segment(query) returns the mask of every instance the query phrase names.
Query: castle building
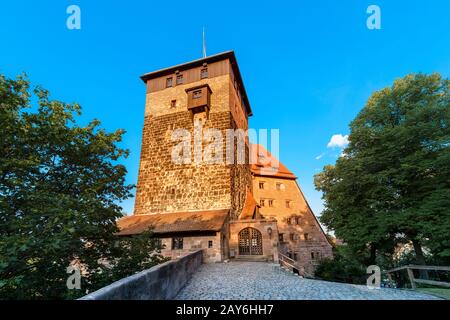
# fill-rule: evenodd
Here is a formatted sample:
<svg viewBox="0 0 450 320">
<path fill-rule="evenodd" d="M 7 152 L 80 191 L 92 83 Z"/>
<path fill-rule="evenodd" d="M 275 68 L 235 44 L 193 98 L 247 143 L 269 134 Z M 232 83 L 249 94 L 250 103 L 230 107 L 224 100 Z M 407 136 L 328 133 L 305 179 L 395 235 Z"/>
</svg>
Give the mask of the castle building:
<svg viewBox="0 0 450 320">
<path fill-rule="evenodd" d="M 271 173 L 265 161 L 258 161 L 264 156 L 274 158 L 261 146 L 252 146 L 245 136 L 242 144 L 243 152 L 239 153 L 239 143 L 234 143 L 238 138 L 237 132 L 247 132 L 249 118 L 252 112 L 234 52 L 230 51 L 145 74 L 141 78 L 146 85 L 146 102 L 141 154 L 134 214 L 119 220 L 120 236 L 133 236 L 150 228 L 165 246 L 163 254 L 174 258 L 192 250 L 203 249 L 205 262 L 217 262 L 233 259 L 277 261 L 279 253 L 288 255 L 300 265 L 312 270 L 314 263 L 323 257 L 331 256 L 331 246 L 296 182 L 296 177 L 281 163 L 277 172 Z M 254 165 L 249 164 L 256 155 L 258 159 Z"/>
</svg>

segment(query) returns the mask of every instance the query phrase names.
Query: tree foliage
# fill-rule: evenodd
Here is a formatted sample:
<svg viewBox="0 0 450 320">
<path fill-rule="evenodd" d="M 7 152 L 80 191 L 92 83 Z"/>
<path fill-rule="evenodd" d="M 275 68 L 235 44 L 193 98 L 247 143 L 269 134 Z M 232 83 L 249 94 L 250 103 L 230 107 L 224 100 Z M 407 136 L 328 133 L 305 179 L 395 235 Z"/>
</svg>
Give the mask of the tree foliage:
<svg viewBox="0 0 450 320">
<path fill-rule="evenodd" d="M 335 248 L 333 259 L 327 258 L 321 260 L 315 271 L 315 277 L 323 280 L 340 282 L 358 284 L 365 284 L 367 278 L 366 269 L 361 261 L 354 258 L 355 254 L 351 252 L 352 248 L 345 245 L 340 245 Z"/>
<path fill-rule="evenodd" d="M 128 151 L 118 146 L 125 131 L 120 130 L 110 133 L 101 128 L 97 119 L 84 126 L 77 125 L 75 118 L 81 114 L 81 106 L 49 99 L 49 92 L 40 87 L 32 88 L 26 77 L 21 76 L 16 79 L 9 79 L 0 74 L 0 296 L 4 298 L 35 299 L 72 297 L 75 293 L 67 291 L 66 282 L 67 276 L 66 269 L 73 260 L 82 263 L 85 273 L 82 290 L 76 294 L 81 295 L 99 285 L 95 280 L 105 267 L 104 261 L 117 261 L 122 255 L 128 257 L 120 261 L 132 259 L 121 244 L 114 246 L 116 239 L 113 234 L 118 231 L 116 221 L 122 214 L 119 202 L 130 197 L 133 186 L 125 183 L 126 168 L 117 161 L 128 155 Z M 157 248 L 152 241 L 143 242 L 140 249 L 150 249 L 147 254 Z M 136 268 L 120 268 L 122 274 L 135 272 L 139 266 L 140 261 L 132 260 L 136 262 Z"/>
<path fill-rule="evenodd" d="M 442 78 L 439 74 L 412 74 L 395 81 L 393 85 L 376 92 L 371 96 L 366 105 L 350 125 L 349 144 L 334 166 L 326 166 L 323 171 L 315 176 L 315 184 L 317 189 L 323 192 L 325 207 L 321 220 L 327 227 L 335 231 L 336 236 L 342 239 L 356 250 L 372 250 L 370 261 L 374 262 L 376 251 L 392 252 L 396 243 L 410 241 L 414 244 L 417 262 L 424 263 L 422 247 L 426 246 L 435 255 L 445 260 L 450 256 L 450 119 L 450 80 Z"/>
</svg>

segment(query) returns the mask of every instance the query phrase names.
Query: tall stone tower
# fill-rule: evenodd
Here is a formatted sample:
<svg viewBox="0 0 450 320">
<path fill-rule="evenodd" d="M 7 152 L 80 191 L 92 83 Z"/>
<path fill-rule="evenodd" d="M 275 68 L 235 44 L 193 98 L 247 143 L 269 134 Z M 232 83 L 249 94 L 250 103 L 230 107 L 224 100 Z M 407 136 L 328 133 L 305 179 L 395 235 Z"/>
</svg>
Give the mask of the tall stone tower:
<svg viewBox="0 0 450 320">
<path fill-rule="evenodd" d="M 246 164 L 237 164 L 237 156 L 232 163 L 227 163 L 227 131 L 239 129 L 246 131 L 248 127 L 248 118 L 252 113 L 235 56 L 233 50 L 146 74 L 140 78 L 146 83 L 146 102 L 141 155 L 134 215 L 145 214 L 211 210 L 216 209 L 230 209 L 231 218 L 237 218 L 244 204 L 247 191 L 251 189 L 251 175 L 248 163 L 248 145 L 246 145 Z M 223 163 L 206 163 L 203 158 L 199 163 L 194 157 L 200 145 L 195 143 L 195 130 L 204 132 L 210 128 L 217 129 L 222 133 L 224 143 L 213 151 L 215 157 L 217 152 L 223 155 Z M 192 155 L 191 159 L 180 164 L 173 161 L 172 154 L 181 141 L 174 139 L 173 131 L 183 129 L 191 135 L 187 140 Z M 204 151 L 209 144 L 209 138 L 201 136 L 200 147 Z"/>
</svg>

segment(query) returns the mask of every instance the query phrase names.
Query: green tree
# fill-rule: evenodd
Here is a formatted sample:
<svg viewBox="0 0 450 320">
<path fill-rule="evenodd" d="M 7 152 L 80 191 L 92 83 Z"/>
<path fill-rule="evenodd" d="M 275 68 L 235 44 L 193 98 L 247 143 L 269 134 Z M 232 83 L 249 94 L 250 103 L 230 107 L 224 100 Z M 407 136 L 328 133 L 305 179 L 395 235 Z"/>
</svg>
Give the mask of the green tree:
<svg viewBox="0 0 450 320">
<path fill-rule="evenodd" d="M 450 81 L 437 74 L 426 75 L 420 74 L 411 74 L 394 82 L 393 86 L 382 89 L 371 96 L 366 105 L 350 125 L 349 145 L 334 166 L 326 166 L 322 172 L 315 176 L 315 184 L 317 189 L 323 192 L 325 207 L 321 221 L 351 246 L 357 249 L 372 251 L 370 262 L 375 260 L 376 251 L 392 252 L 396 243 L 409 241 L 413 243 L 418 263 L 424 264 L 423 246 L 427 246 L 437 256 L 446 259 L 450 256 L 450 166 Z"/>
<path fill-rule="evenodd" d="M 84 126 L 77 125 L 76 118 L 81 112 L 79 105 L 50 100 L 48 92 L 40 87 L 32 88 L 24 75 L 12 80 L 0 75 L 0 294 L 1 298 L 26 299 L 42 299 L 71 297 L 84 294 L 86 290 L 99 288 L 98 275 L 105 272 L 105 261 L 112 261 L 114 266 L 122 254 L 126 256 L 126 252 L 121 245 L 117 245 L 114 233 L 118 231 L 116 221 L 122 214 L 119 202 L 130 197 L 133 186 L 125 183 L 126 168 L 117 162 L 128 155 L 128 151 L 118 146 L 124 132 L 120 129 L 110 134 L 99 127 L 99 121 L 95 120 Z M 68 291 L 66 285 L 67 276 L 66 269 L 72 261 L 78 261 L 83 265 L 84 275 L 82 282 L 83 292 Z M 147 242 L 142 245 L 148 255 L 156 248 L 152 243 Z M 139 270 L 139 262 L 135 269 L 126 270 L 132 273 Z"/>
<path fill-rule="evenodd" d="M 315 277 L 323 280 L 359 284 L 365 284 L 367 277 L 366 268 L 362 262 L 355 258 L 355 254 L 352 250 L 352 248 L 346 245 L 338 245 L 334 250 L 334 254 L 333 259 L 327 258 L 321 260 L 315 271 Z"/>
</svg>

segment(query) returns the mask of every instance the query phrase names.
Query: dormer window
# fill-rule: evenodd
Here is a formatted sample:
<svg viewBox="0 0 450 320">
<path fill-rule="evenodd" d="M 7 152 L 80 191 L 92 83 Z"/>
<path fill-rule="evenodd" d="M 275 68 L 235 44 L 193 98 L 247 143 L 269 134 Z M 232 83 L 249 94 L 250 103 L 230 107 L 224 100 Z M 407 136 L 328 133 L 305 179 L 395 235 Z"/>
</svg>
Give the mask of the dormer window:
<svg viewBox="0 0 450 320">
<path fill-rule="evenodd" d="M 179 85 L 183 84 L 184 81 L 183 76 L 182 74 L 178 74 L 176 77 L 176 84 Z"/>
<path fill-rule="evenodd" d="M 202 68 L 200 72 L 200 78 L 203 79 L 208 78 L 208 69 L 206 68 Z"/>
</svg>

